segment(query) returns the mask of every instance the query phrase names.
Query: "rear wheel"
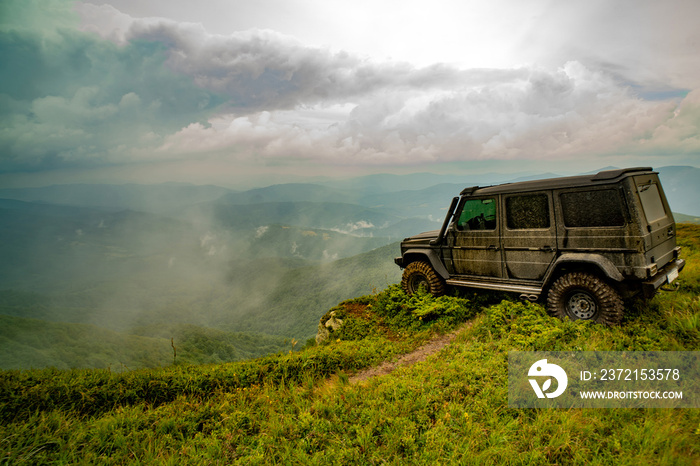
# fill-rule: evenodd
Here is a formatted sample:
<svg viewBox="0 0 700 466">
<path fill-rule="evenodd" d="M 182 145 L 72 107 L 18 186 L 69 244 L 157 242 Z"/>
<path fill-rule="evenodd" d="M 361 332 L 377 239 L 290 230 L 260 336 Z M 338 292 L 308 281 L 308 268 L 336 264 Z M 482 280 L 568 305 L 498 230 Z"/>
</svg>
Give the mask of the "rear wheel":
<svg viewBox="0 0 700 466">
<path fill-rule="evenodd" d="M 412 295 L 422 287 L 428 292 L 435 296 L 442 296 L 445 292 L 445 282 L 435 271 L 429 263 L 422 261 L 417 261 L 407 265 L 403 273 L 402 280 L 402 287 L 407 294 Z"/>
<path fill-rule="evenodd" d="M 562 276 L 554 282 L 548 294 L 547 303 L 547 310 L 550 315 L 563 319 L 567 317 L 572 320 L 590 320 L 609 325 L 615 325 L 621 322 L 624 308 L 622 299 L 615 289 L 597 276 L 582 272 L 573 272 Z"/>
</svg>

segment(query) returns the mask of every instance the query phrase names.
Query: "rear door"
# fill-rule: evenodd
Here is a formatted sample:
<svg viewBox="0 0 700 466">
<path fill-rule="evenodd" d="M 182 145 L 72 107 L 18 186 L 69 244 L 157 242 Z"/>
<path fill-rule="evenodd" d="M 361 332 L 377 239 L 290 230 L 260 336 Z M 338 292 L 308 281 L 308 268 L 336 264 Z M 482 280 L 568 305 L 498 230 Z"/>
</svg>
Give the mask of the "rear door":
<svg viewBox="0 0 700 466">
<path fill-rule="evenodd" d="M 503 209 L 505 213 L 505 218 L 502 239 L 506 278 L 541 281 L 555 257 L 557 244 L 556 230 L 553 215 L 552 197 L 550 191 L 532 193 L 507 195 L 503 197 Z"/>
<path fill-rule="evenodd" d="M 664 193 L 656 174 L 648 174 L 634 177 L 636 192 L 640 202 L 648 235 L 645 234 L 645 247 L 649 262 L 655 262 L 660 268 L 671 260 L 676 243 L 675 232 L 675 223 Z"/>
</svg>

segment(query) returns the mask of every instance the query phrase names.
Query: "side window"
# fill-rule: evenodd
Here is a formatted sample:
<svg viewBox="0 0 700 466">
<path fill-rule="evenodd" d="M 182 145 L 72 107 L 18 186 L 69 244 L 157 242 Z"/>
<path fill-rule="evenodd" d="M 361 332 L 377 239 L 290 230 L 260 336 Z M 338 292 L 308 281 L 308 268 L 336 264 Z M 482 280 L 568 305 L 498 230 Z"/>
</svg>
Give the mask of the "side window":
<svg viewBox="0 0 700 466">
<path fill-rule="evenodd" d="M 564 222 L 567 227 L 599 227 L 622 226 L 625 224 L 625 218 L 623 212 L 623 205 L 618 191 L 614 189 L 605 189 L 603 190 L 584 191 L 561 194 L 561 202 L 564 218 Z"/>
<path fill-rule="evenodd" d="M 532 194 L 528 195 L 513 196 L 506 198 L 506 211 L 507 227 L 510 229 L 546 229 L 550 227 L 550 214 L 548 196 L 545 194 Z"/>
<path fill-rule="evenodd" d="M 487 199 L 470 199 L 465 202 L 456 227 L 460 230 L 496 230 L 496 202 L 492 197 Z"/>
</svg>

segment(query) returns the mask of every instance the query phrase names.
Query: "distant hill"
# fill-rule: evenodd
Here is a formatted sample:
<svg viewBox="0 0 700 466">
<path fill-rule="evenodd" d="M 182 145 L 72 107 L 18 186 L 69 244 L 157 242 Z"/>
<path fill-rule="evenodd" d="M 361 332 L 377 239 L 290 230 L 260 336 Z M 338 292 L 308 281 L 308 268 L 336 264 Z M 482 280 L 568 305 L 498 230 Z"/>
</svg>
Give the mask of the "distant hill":
<svg viewBox="0 0 700 466">
<path fill-rule="evenodd" d="M 355 203 L 359 197 L 358 193 L 348 190 L 343 190 L 315 184 L 293 183 L 288 184 L 281 184 L 265 187 L 253 189 L 241 192 L 233 192 L 225 194 L 218 199 L 218 203 L 233 204 L 257 204 L 279 202 L 320 202 L 343 203 Z"/>
<path fill-rule="evenodd" d="M 22 369 L 52 367 L 60 369 L 81 368 L 107 368 L 118 371 L 167 366 L 175 362 L 195 364 L 233 362 L 278 352 L 291 346 L 284 338 L 257 334 L 234 333 L 188 325 L 161 325 L 151 329 L 146 328 L 138 329 L 133 333 L 117 332 L 87 324 L 49 322 L 41 320 L 0 315 L 0 369 Z"/>
<path fill-rule="evenodd" d="M 478 175 L 451 175 L 428 173 L 415 173 L 405 175 L 379 174 L 356 177 L 352 178 L 317 182 L 321 184 L 338 189 L 349 190 L 370 195 L 393 192 L 422 190 L 440 184 L 456 184 L 464 187 L 476 185 L 482 186 L 510 181 L 513 176 L 493 173 Z"/>
<path fill-rule="evenodd" d="M 126 209 L 156 213 L 165 213 L 185 206 L 214 200 L 225 194 L 232 193 L 229 189 L 211 185 L 194 185 L 170 183 L 155 185 L 131 184 L 118 185 L 106 184 L 71 184 L 32 188 L 22 188 L 0 189 L 0 198 L 5 198 L 35 202 L 40 202 L 85 207 L 96 207 L 113 210 L 122 210 Z"/>
<path fill-rule="evenodd" d="M 210 202 L 220 199 L 226 204 L 256 204 L 274 202 L 323 202 L 359 204 L 371 207 L 381 205 L 393 208 L 401 208 L 399 193 L 422 192 L 429 195 L 439 185 L 452 185 L 454 189 L 444 186 L 444 194 L 450 197 L 459 193 L 464 187 L 489 185 L 559 176 L 553 173 L 533 173 L 517 176 L 493 173 L 478 175 L 449 175 L 426 173 L 416 173 L 407 175 L 380 174 L 333 180 L 320 180 L 313 183 L 299 183 L 279 184 L 240 192 L 217 186 L 205 186 L 171 183 L 155 185 L 129 184 L 120 185 L 100 184 L 71 184 L 32 188 L 0 189 L 0 198 L 88 207 L 97 207 L 114 210 L 126 209 L 158 213 L 176 214 L 181 207 Z M 700 193 L 697 181 L 700 177 L 700 168 L 669 166 L 657 168 L 674 211 L 700 216 L 700 208 L 695 201 Z M 443 202 L 449 205 L 449 198 Z M 438 199 L 430 199 L 431 204 Z M 600 170 L 616 168 L 606 167 Z"/>
<path fill-rule="evenodd" d="M 347 233 L 353 233 L 363 229 L 381 227 L 400 221 L 401 217 L 387 213 L 385 211 L 356 204 L 324 202 L 274 202 L 242 205 L 236 204 L 227 204 L 219 201 L 212 203 L 199 205 L 187 211 L 195 216 L 206 215 L 222 227 L 237 229 L 249 229 L 271 224 L 281 224 L 312 228 L 335 230 Z"/>
<path fill-rule="evenodd" d="M 689 223 L 700 224 L 700 216 L 693 216 L 675 213 L 674 214 L 674 218 L 677 223 Z"/>
<path fill-rule="evenodd" d="M 670 205 L 673 211 L 692 216 L 700 216 L 700 168 L 685 166 L 671 166 L 659 168 L 659 176 Z"/>
<path fill-rule="evenodd" d="M 458 184 L 443 183 L 419 190 L 410 190 L 374 195 L 367 195 L 362 197 L 359 202 L 366 205 L 387 210 L 393 214 L 405 219 L 412 218 L 421 218 L 442 223 L 446 211 L 452 198 L 459 195 L 465 186 Z"/>
<path fill-rule="evenodd" d="M 427 173 L 420 173 L 411 175 L 372 175 L 324 184 L 290 184 L 278 185 L 225 195 L 222 200 L 233 203 L 257 203 L 283 200 L 292 201 L 316 201 L 321 198 L 326 202 L 354 203 L 376 208 L 382 208 L 394 214 L 405 217 L 436 217 L 436 212 L 447 207 L 451 197 L 457 196 L 462 189 L 469 186 L 485 186 L 502 183 L 524 181 L 562 176 L 554 173 L 532 174 L 516 177 L 494 174 L 475 176 L 439 175 Z M 659 167 L 660 177 L 673 210 L 691 215 L 700 215 L 700 169 L 693 167 L 671 167 Z M 605 167 L 591 173 L 615 168 Z"/>
</svg>

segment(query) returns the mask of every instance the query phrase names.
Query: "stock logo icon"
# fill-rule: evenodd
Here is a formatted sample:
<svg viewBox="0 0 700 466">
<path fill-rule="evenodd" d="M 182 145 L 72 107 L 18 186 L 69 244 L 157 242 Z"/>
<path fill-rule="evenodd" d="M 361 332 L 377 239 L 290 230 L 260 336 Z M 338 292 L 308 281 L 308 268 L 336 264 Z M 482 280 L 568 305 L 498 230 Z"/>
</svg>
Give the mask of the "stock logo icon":
<svg viewBox="0 0 700 466">
<path fill-rule="evenodd" d="M 537 379 L 528 379 L 538 398 L 555 398 L 564 393 L 568 383 L 568 378 L 565 371 L 559 365 L 547 363 L 547 359 L 542 359 L 534 363 L 530 368 L 528 372 L 528 377 L 548 377 L 540 387 Z M 547 393 L 552 384 L 552 377 L 557 381 L 557 387 L 555 391 Z"/>
</svg>

